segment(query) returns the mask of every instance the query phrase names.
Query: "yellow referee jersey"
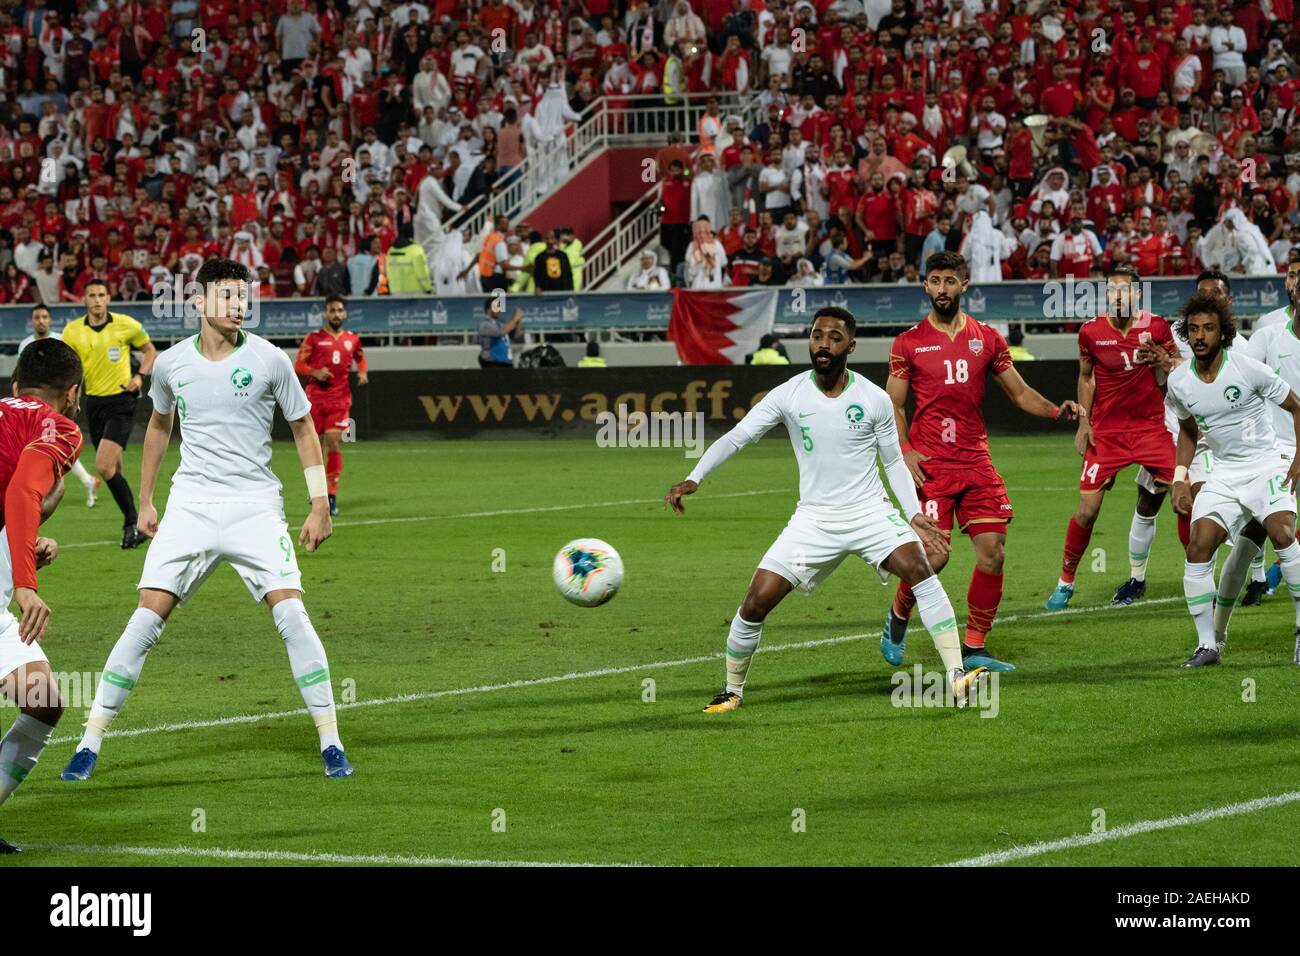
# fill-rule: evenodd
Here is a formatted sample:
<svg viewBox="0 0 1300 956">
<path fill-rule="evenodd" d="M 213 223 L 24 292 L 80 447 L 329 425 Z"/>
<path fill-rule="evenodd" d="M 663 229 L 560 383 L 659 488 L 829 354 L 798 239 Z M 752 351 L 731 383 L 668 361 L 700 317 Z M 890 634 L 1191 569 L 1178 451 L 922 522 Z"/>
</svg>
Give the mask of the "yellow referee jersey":
<svg viewBox="0 0 1300 956">
<path fill-rule="evenodd" d="M 132 377 L 130 351 L 132 347 L 139 348 L 151 341 L 142 324 L 127 314 L 108 312 L 108 321 L 97 329 L 89 324 L 86 315 L 68 323 L 62 333 L 62 340 L 77 352 L 83 364 L 86 394 L 92 396 L 111 396 L 121 394 Z"/>
</svg>

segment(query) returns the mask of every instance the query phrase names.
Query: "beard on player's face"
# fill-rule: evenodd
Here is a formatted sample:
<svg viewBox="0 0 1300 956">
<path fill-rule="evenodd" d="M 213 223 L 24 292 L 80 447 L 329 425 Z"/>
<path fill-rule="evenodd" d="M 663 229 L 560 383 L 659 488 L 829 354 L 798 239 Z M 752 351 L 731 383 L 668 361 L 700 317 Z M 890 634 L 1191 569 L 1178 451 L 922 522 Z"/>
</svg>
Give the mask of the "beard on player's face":
<svg viewBox="0 0 1300 956">
<path fill-rule="evenodd" d="M 838 354 L 834 352 L 824 344 L 816 344 L 810 343 L 809 348 L 810 359 L 817 374 L 830 378 L 837 378 L 844 370 L 847 363 L 848 351 L 847 344 Z"/>
<path fill-rule="evenodd" d="M 944 292 L 933 294 L 926 292 L 931 302 L 933 313 L 945 319 L 949 319 L 956 315 L 960 307 L 961 293 L 951 294 Z"/>
</svg>

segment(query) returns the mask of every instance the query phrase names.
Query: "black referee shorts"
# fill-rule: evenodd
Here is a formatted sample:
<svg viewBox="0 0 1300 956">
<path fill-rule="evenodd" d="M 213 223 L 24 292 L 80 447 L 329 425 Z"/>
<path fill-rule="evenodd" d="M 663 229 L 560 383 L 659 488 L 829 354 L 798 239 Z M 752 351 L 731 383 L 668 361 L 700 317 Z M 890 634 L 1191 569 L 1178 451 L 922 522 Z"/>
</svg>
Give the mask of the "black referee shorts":
<svg viewBox="0 0 1300 956">
<path fill-rule="evenodd" d="M 135 408 L 139 397 L 133 392 L 123 392 L 122 394 L 110 396 L 84 396 L 84 406 L 93 445 L 97 448 L 103 439 L 108 439 L 123 447 L 127 445 L 133 428 Z"/>
</svg>

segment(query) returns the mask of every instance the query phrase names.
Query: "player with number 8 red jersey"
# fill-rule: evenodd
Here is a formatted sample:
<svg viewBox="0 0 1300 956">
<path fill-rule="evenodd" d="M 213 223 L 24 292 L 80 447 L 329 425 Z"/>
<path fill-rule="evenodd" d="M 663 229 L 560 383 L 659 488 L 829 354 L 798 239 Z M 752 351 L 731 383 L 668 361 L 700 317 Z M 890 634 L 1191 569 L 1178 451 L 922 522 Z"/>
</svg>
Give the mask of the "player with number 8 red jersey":
<svg viewBox="0 0 1300 956">
<path fill-rule="evenodd" d="M 1073 417 L 1076 407 L 1072 401 L 1058 407 L 1026 384 L 1014 367 L 1007 343 L 1000 333 L 960 310 L 960 301 L 969 281 L 965 259 L 954 253 L 936 253 L 927 260 L 926 291 L 933 309 L 919 324 L 898 336 L 891 347 L 887 391 L 893 401 L 904 457 L 917 483 L 922 510 L 946 532 L 955 525 L 970 536 L 978 556 L 967 597 L 967 620 L 963 650 L 966 669 L 980 666 L 1007 671 L 1013 667 L 988 655 L 984 647 L 1002 594 L 1002 565 L 1007 528 L 1014 515 L 1004 482 L 992 463 L 982 408 L 987 381 L 995 380 L 1015 405 L 1027 413 L 1046 418 Z M 881 645 L 886 661 L 901 664 L 905 631 L 915 599 L 907 585 L 901 583 L 887 615 Z M 909 429 L 904 406 L 910 390 L 915 396 L 915 412 Z M 937 573 L 947 558 L 932 553 L 929 558 Z"/>
<path fill-rule="evenodd" d="M 331 515 L 339 514 L 336 499 L 342 469 L 341 441 L 352 424 L 350 412 L 352 398 L 349 377 L 354 360 L 358 370 L 358 384 L 365 385 L 368 381 L 368 368 L 359 334 L 342 329 L 347 317 L 346 302 L 339 296 L 328 296 L 325 302 L 323 326 L 305 337 L 299 348 L 294 370 L 308 379 L 305 390 L 311 405 L 311 414 L 317 434 L 322 437 L 330 511 Z"/>
</svg>

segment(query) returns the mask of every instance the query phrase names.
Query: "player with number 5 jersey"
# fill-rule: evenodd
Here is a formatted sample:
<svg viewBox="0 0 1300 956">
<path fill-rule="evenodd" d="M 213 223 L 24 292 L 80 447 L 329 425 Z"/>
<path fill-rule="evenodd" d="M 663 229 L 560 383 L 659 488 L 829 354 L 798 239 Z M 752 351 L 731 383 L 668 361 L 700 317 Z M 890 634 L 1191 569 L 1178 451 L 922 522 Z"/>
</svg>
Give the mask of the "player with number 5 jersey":
<svg viewBox="0 0 1300 956">
<path fill-rule="evenodd" d="M 1107 312 L 1084 324 L 1078 334 L 1080 361 L 1078 401 L 1088 415 L 1080 420 L 1075 447 L 1083 458 L 1078 509 L 1068 522 L 1060 579 L 1045 605 L 1050 610 L 1065 609 L 1074 593 L 1074 583 L 1079 561 L 1088 547 L 1105 491 L 1112 487 L 1117 474 L 1131 465 L 1143 466 L 1152 478 L 1156 492 L 1139 485 L 1139 514 L 1157 515 L 1174 475 L 1175 447 L 1166 425 L 1164 396 L 1151 363 L 1140 360 L 1139 354 L 1148 344 L 1176 356 L 1178 352 L 1169 324 L 1161 317 L 1139 307 L 1139 275 L 1131 266 L 1119 265 L 1111 271 L 1106 284 Z M 1149 551 L 1155 523 L 1150 524 L 1150 536 L 1139 550 Z"/>
<path fill-rule="evenodd" d="M 1013 513 L 1004 482 L 991 460 L 982 408 L 986 384 L 991 377 L 1019 409 L 1041 418 L 1075 420 L 1079 407 L 1071 400 L 1056 406 L 1026 383 L 1014 367 L 1004 336 L 960 310 L 961 298 L 969 285 L 969 269 L 962 255 L 942 251 L 928 257 L 925 288 L 932 310 L 920 323 L 897 337 L 891 348 L 886 390 L 891 399 L 898 431 L 908 437 L 901 447 L 925 514 L 947 533 L 955 526 L 969 535 L 977 555 L 967 596 L 967 620 L 962 650 L 965 669 L 982 666 L 994 671 L 1012 671 L 1013 666 L 990 656 L 985 645 L 1002 595 L 1005 536 Z M 882 654 L 891 665 L 902 664 L 908 622 L 916 600 L 911 588 L 900 581 L 891 610 L 887 612 L 881 642 Z M 910 391 L 915 394 L 916 409 L 909 429 L 904 408 Z M 927 555 L 937 574 L 947 564 L 947 554 Z"/>
</svg>

